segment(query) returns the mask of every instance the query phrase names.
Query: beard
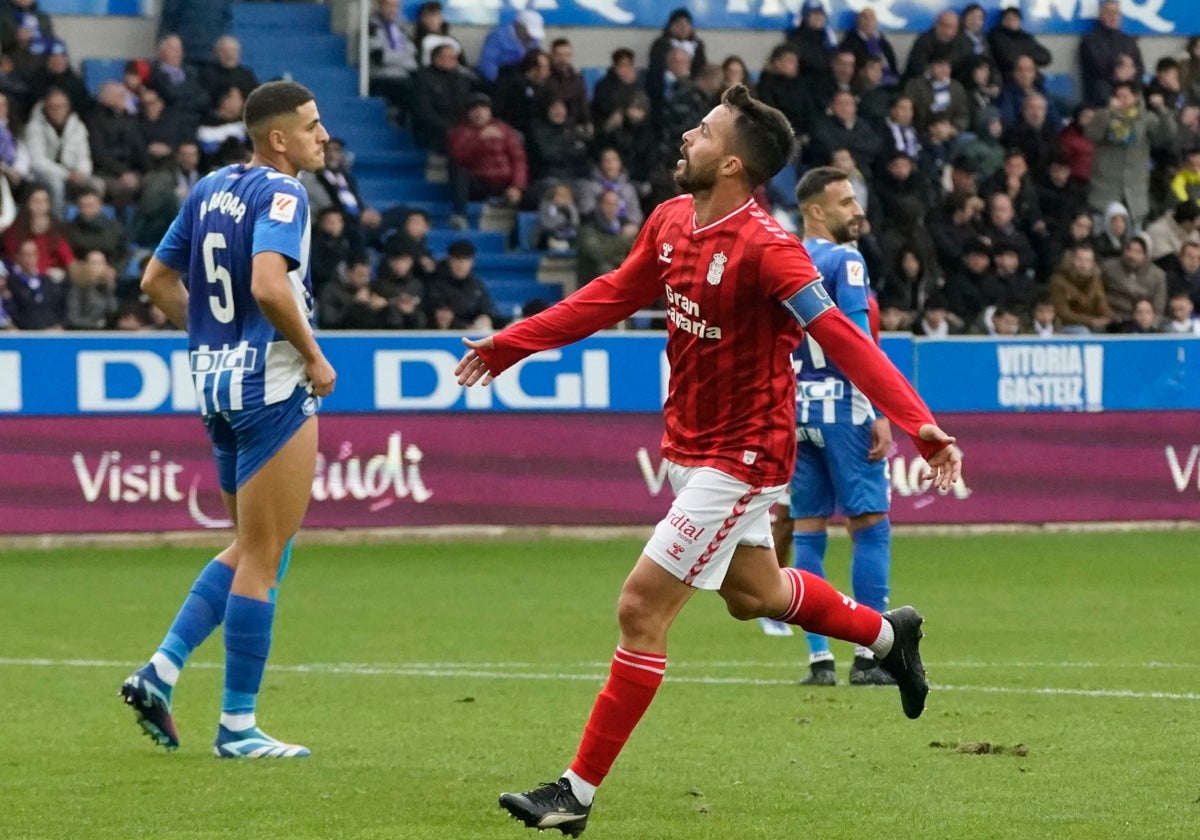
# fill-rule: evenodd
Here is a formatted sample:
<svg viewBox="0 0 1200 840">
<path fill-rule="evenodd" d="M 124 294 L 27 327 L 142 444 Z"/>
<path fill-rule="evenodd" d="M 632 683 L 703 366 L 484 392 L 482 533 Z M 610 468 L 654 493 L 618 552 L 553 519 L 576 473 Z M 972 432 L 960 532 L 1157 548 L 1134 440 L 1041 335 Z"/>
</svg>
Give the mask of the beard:
<svg viewBox="0 0 1200 840">
<path fill-rule="evenodd" d="M 861 232 L 861 220 L 857 218 L 852 218 L 835 225 L 830 224 L 828 229 L 836 244 L 843 244 L 857 240 Z"/>
<path fill-rule="evenodd" d="M 673 174 L 673 179 L 679 188 L 686 193 L 693 193 L 709 191 L 714 187 L 717 181 L 718 162 L 714 162 L 705 168 L 695 167 L 684 156 L 682 167 L 677 168 Z"/>
</svg>

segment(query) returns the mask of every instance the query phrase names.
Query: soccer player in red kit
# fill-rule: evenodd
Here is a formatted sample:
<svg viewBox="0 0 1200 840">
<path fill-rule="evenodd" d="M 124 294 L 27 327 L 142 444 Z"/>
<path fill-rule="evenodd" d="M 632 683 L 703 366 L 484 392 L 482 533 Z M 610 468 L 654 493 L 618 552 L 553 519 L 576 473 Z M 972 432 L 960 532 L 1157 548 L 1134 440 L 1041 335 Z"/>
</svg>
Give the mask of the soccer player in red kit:
<svg viewBox="0 0 1200 840">
<path fill-rule="evenodd" d="M 869 647 L 897 682 L 905 715 L 920 716 L 928 689 L 918 647 L 923 618 L 910 606 L 882 614 L 856 604 L 817 576 L 776 564 L 768 512 L 789 483 L 795 454 L 795 379 L 790 355 L 807 329 L 874 405 L 913 438 L 930 467 L 928 477 L 938 489 L 948 489 L 961 472 L 961 454 L 915 392 L 865 334 L 832 304 L 803 246 L 755 203 L 750 194 L 791 160 L 795 142 L 787 119 L 736 85 L 698 126 L 685 133 L 674 179 L 686 194 L 665 202 L 650 215 L 625 263 L 546 311 L 486 338 L 463 341 L 469 349 L 456 369 L 460 385 L 485 384 L 531 353 L 569 344 L 620 321 L 665 295 L 668 317 L 667 354 L 671 372 L 662 448 L 675 498 L 625 582 L 618 603 L 620 635 L 608 679 L 591 712 L 576 757 L 560 779 L 521 794 L 502 793 L 499 804 L 527 826 L 577 836 L 585 829 L 595 792 L 656 693 L 665 673 L 667 629 L 696 589 L 718 590 L 734 619 L 772 617 L 808 630 Z"/>
</svg>

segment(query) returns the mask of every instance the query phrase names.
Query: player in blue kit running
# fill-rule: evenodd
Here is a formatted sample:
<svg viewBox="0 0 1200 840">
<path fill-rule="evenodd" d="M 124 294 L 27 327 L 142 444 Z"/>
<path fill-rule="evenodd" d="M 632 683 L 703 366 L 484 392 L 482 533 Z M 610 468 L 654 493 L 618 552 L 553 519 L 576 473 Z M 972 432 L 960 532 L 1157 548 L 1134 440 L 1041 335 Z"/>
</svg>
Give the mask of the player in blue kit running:
<svg viewBox="0 0 1200 840">
<path fill-rule="evenodd" d="M 890 555 L 890 497 L 885 460 L 892 441 L 889 420 L 875 412 L 867 399 L 824 353 L 810 333 L 793 354 L 797 377 L 797 454 L 790 492 L 795 567 L 823 577 L 829 518 L 837 511 L 846 517 L 853 545 L 851 573 L 854 599 L 880 613 L 888 608 Z M 869 283 L 864 260 L 852 243 L 857 240 L 864 215 L 847 175 L 831 166 L 809 170 L 796 188 L 804 225 L 804 245 L 821 275 L 827 292 L 843 312 L 868 335 Z M 808 633 L 809 671 L 801 683 L 812 685 L 836 685 L 834 658 L 827 637 Z M 849 682 L 858 685 L 894 685 L 868 648 L 857 645 Z"/>
<path fill-rule="evenodd" d="M 212 443 L 223 499 L 234 523 L 235 540 L 202 570 L 156 653 L 122 684 L 120 694 L 135 711 L 141 728 L 157 743 L 172 751 L 180 744 L 171 714 L 171 692 L 190 653 L 223 622 L 226 653 L 224 692 L 214 754 L 234 758 L 280 758 L 309 756 L 309 749 L 273 739 L 256 726 L 256 700 L 270 646 L 276 591 L 309 501 L 317 451 L 317 412 L 320 398 L 332 393 L 337 375 L 319 348 L 312 331 L 312 288 L 309 273 L 310 223 L 306 192 L 294 176 L 323 167 L 327 135 L 311 91 L 293 82 L 272 82 L 256 88 L 246 100 L 244 120 L 255 149 L 250 162 L 217 169 L 196 185 L 147 266 L 140 286 L 173 323 L 188 332 L 191 369 L 202 418 Z"/>
</svg>

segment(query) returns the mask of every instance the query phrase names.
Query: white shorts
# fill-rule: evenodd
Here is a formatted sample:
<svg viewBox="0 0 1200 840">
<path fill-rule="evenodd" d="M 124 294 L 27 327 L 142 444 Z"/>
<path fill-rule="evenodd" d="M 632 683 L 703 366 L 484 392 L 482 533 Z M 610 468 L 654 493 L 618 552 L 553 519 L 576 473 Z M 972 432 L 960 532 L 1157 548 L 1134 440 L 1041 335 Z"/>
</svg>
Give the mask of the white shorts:
<svg viewBox="0 0 1200 840">
<path fill-rule="evenodd" d="M 774 548 L 769 511 L 788 486 L 754 487 L 712 467 L 684 467 L 668 461 L 667 474 L 676 497 L 668 514 L 658 525 L 644 549 L 645 554 L 684 583 L 699 589 L 717 590 L 721 587 L 735 549 L 740 545 Z"/>
</svg>

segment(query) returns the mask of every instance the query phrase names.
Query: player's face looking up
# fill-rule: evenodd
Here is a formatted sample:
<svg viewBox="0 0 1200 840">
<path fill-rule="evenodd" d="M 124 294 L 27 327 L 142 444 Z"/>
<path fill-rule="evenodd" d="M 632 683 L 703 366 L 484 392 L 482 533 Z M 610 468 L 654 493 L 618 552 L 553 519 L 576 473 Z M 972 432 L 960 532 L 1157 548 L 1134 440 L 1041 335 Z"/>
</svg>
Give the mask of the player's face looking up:
<svg viewBox="0 0 1200 840">
<path fill-rule="evenodd" d="M 733 127 L 733 112 L 727 107 L 719 105 L 704 118 L 699 125 L 682 135 L 681 158 L 677 163 L 673 177 L 677 185 L 687 193 L 706 192 L 714 187 L 723 169 L 733 166 L 736 159 L 727 153 L 728 143 Z"/>
<path fill-rule="evenodd" d="M 325 146 L 330 136 L 321 122 L 315 101 L 310 100 L 301 105 L 292 113 L 278 117 L 268 131 L 267 140 L 272 150 L 284 156 L 296 171 L 317 171 L 325 166 Z"/>
<path fill-rule="evenodd" d="M 821 198 L 813 210 L 820 215 L 837 245 L 857 240 L 861 232 L 861 224 L 865 217 L 864 211 L 858 202 L 853 187 L 847 179 L 831 183 L 826 186 Z"/>
</svg>

